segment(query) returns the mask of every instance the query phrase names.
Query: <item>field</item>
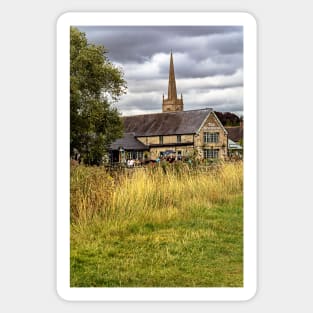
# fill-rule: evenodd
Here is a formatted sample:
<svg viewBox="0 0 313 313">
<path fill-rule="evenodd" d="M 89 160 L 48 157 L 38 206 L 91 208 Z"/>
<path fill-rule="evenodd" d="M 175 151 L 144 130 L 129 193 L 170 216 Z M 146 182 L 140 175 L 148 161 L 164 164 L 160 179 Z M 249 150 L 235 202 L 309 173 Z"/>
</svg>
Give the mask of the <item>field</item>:
<svg viewBox="0 0 313 313">
<path fill-rule="evenodd" d="M 70 281 L 71 287 L 243 287 L 243 166 L 241 162 L 233 163 L 223 163 L 203 168 L 199 167 L 193 168 L 186 164 L 170 164 L 134 169 L 126 169 L 115 172 L 109 172 L 99 167 L 76 166 L 71 168 L 71 240 Z"/>
</svg>

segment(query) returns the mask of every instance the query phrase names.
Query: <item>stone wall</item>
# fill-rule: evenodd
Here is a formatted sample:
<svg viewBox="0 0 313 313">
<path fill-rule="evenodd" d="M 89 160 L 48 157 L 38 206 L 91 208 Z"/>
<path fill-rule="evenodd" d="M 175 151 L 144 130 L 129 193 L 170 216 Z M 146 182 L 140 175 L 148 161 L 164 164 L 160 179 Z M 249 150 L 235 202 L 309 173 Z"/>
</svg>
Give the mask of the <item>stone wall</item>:
<svg viewBox="0 0 313 313">
<path fill-rule="evenodd" d="M 198 151 L 200 158 L 204 158 L 203 151 L 205 149 L 217 149 L 219 150 L 218 154 L 218 158 L 223 159 L 227 158 L 227 135 L 224 131 L 222 127 L 214 113 L 211 113 L 208 118 L 205 122 L 200 130 L 199 135 L 195 135 L 195 145 Z M 204 133 L 206 132 L 213 133 L 217 133 L 219 134 L 219 138 L 218 142 L 206 143 L 204 141 Z"/>
<path fill-rule="evenodd" d="M 151 136 L 147 137 L 137 137 L 138 141 L 139 139 L 143 144 L 147 145 L 160 144 L 160 136 Z M 165 135 L 167 136 L 163 136 L 163 144 L 174 144 L 178 143 L 177 140 L 177 135 Z M 181 135 L 181 143 L 193 142 L 193 135 L 191 134 L 187 134 L 189 135 Z"/>
<path fill-rule="evenodd" d="M 151 159 L 155 159 L 159 157 L 161 151 L 162 152 L 163 152 L 167 150 L 171 150 L 176 151 L 176 156 L 178 156 L 178 153 L 180 150 L 182 158 L 183 157 L 187 157 L 191 155 L 194 149 L 193 145 L 189 145 L 191 146 L 176 146 L 158 147 L 154 147 L 150 148 L 150 153 Z"/>
</svg>

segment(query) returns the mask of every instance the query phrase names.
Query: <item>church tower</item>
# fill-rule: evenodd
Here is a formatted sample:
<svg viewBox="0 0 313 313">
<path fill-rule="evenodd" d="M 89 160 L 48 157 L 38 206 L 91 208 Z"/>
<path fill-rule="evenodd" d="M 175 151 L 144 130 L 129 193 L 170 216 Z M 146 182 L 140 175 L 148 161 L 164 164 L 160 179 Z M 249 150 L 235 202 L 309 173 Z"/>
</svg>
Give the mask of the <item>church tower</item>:
<svg viewBox="0 0 313 313">
<path fill-rule="evenodd" d="M 168 99 L 164 99 L 164 94 L 163 96 L 162 111 L 164 112 L 168 112 L 183 111 L 183 99 L 181 94 L 181 99 L 178 99 L 177 96 L 176 85 L 174 69 L 173 58 L 172 52 L 171 50 L 170 61 L 169 75 L 168 92 Z"/>
</svg>

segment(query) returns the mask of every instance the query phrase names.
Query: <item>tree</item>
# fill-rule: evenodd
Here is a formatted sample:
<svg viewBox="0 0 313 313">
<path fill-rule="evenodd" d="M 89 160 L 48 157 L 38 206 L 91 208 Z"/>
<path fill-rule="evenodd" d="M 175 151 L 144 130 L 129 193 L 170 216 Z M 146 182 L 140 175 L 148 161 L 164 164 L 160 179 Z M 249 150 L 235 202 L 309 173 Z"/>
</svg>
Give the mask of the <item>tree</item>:
<svg viewBox="0 0 313 313">
<path fill-rule="evenodd" d="M 111 105 L 119 99 L 122 94 L 126 93 L 126 82 L 123 78 L 123 73 L 121 69 L 113 65 L 106 56 L 106 49 L 100 45 L 89 44 L 84 33 L 80 32 L 77 28 L 71 26 L 70 33 L 70 141 L 71 155 L 74 151 L 78 151 L 87 164 L 98 164 L 108 147 L 113 141 L 122 136 L 123 131 L 123 127 L 119 112 Z"/>
<path fill-rule="evenodd" d="M 240 122 L 240 118 L 236 115 L 234 113 L 228 112 L 216 112 L 215 110 L 215 113 L 223 125 L 224 126 L 239 126 Z"/>
</svg>

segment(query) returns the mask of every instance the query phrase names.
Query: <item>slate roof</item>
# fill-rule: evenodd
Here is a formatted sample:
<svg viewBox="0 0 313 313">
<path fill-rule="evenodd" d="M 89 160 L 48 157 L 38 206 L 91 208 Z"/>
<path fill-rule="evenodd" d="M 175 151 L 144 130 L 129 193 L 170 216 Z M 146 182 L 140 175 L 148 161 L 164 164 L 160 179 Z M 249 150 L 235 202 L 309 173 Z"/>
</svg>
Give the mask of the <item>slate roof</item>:
<svg viewBox="0 0 313 313">
<path fill-rule="evenodd" d="M 122 147 L 126 150 L 146 150 L 149 148 L 148 147 L 138 140 L 135 137 L 134 133 L 124 133 L 124 135 L 122 138 L 118 139 L 111 144 L 110 147 L 111 150 L 117 150 L 121 147 Z"/>
<path fill-rule="evenodd" d="M 228 138 L 235 142 L 239 142 L 242 138 L 243 140 L 243 127 L 239 126 L 235 126 L 231 127 L 225 127 L 228 133 Z"/>
<path fill-rule="evenodd" d="M 124 125 L 124 131 L 127 133 L 134 133 L 135 136 L 152 136 L 167 135 L 188 134 L 192 134 L 197 132 L 209 114 L 209 113 L 213 111 L 210 107 L 206 109 L 174 112 L 169 112 L 150 114 L 139 115 L 131 116 L 127 116 L 123 117 Z"/>
</svg>

